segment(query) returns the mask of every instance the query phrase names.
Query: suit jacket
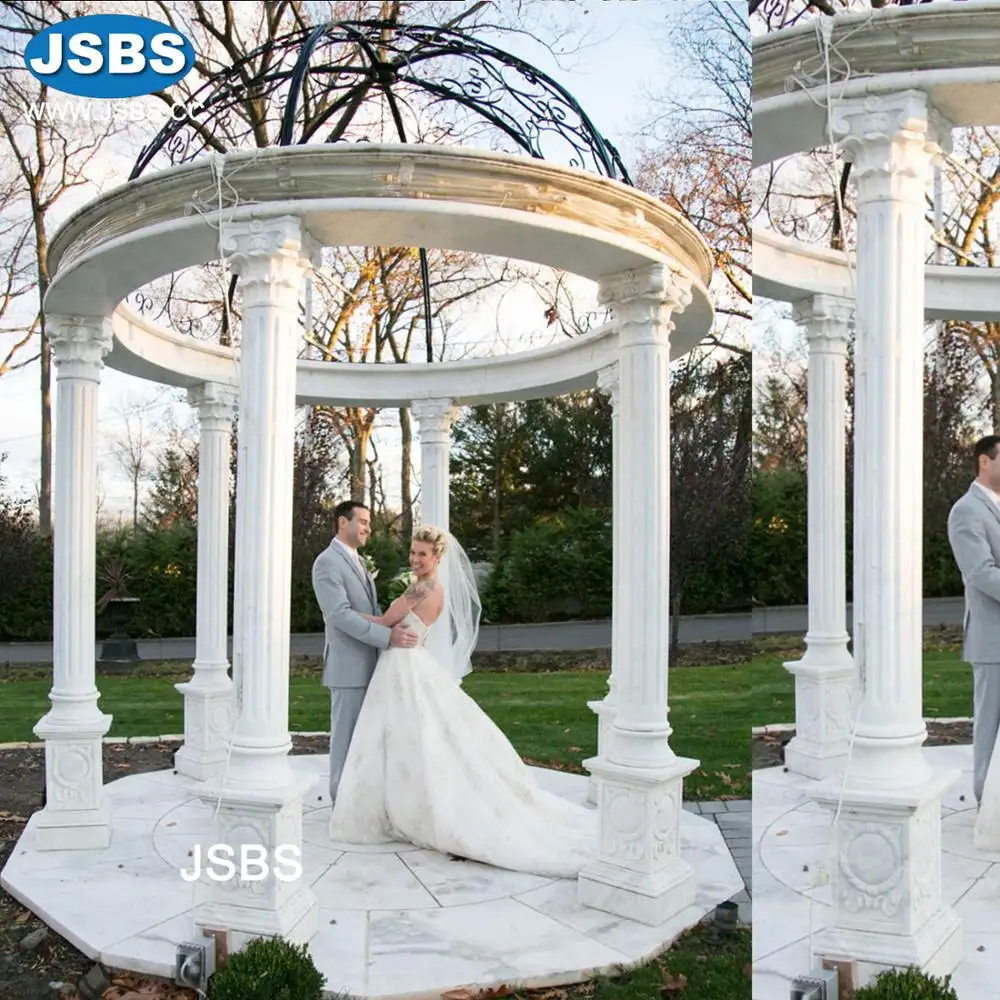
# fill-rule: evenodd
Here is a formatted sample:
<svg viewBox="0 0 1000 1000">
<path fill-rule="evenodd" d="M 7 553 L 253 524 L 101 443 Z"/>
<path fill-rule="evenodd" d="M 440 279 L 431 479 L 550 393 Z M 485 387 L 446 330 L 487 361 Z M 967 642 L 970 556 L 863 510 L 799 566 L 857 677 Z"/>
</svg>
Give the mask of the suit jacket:
<svg viewBox="0 0 1000 1000">
<path fill-rule="evenodd" d="M 956 561 L 961 571 L 965 587 L 965 605 L 963 659 L 968 663 L 1000 664 L 1000 507 L 975 484 L 954 505 L 948 518 L 948 537 Z"/>
<path fill-rule="evenodd" d="M 314 562 L 312 574 L 313 589 L 325 621 L 325 639 L 323 684 L 328 687 L 366 688 L 371 680 L 378 658 L 378 651 L 389 647 L 391 629 L 362 618 L 361 614 L 380 615 L 374 581 L 334 540 Z"/>
</svg>

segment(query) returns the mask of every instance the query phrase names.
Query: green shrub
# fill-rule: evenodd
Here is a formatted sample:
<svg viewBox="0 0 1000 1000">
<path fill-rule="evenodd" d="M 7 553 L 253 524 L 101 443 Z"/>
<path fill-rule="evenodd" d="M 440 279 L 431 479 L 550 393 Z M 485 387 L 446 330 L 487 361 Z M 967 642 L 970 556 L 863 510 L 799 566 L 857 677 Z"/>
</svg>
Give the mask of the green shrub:
<svg viewBox="0 0 1000 1000">
<path fill-rule="evenodd" d="M 870 984 L 856 991 L 854 995 L 855 1000 L 958 1000 L 958 995 L 952 986 L 950 976 L 940 979 L 929 976 L 918 969 L 912 967 L 902 970 L 892 969 L 879 973 Z"/>
<path fill-rule="evenodd" d="M 317 970 L 305 945 L 295 946 L 280 938 L 269 939 L 259 938 L 253 940 L 229 958 L 228 964 L 211 978 L 207 995 L 210 1000 L 319 1000 L 322 996 L 326 978 Z"/>
</svg>

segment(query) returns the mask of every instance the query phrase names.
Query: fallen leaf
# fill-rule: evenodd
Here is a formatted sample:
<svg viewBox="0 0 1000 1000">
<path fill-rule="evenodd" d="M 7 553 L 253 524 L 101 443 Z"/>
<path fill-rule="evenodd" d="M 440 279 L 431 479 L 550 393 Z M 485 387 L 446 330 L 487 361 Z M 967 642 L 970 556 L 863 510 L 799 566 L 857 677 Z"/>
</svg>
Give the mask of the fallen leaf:
<svg viewBox="0 0 1000 1000">
<path fill-rule="evenodd" d="M 660 991 L 664 994 L 674 992 L 678 992 L 686 988 L 688 983 L 685 975 L 679 973 L 675 978 L 668 970 L 663 969 L 663 984 Z"/>
<path fill-rule="evenodd" d="M 31 912 L 27 910 L 23 910 L 17 917 L 15 921 L 18 924 L 23 924 L 31 917 Z"/>
</svg>

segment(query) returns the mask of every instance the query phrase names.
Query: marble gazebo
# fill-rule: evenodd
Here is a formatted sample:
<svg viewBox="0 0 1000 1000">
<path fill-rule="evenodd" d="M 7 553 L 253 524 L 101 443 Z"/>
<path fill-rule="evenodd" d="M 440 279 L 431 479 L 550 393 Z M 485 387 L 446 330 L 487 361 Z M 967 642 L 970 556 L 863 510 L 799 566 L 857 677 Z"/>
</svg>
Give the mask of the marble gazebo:
<svg viewBox="0 0 1000 1000">
<path fill-rule="evenodd" d="M 683 780 L 698 763 L 673 753 L 667 704 L 668 586 L 669 360 L 695 347 L 712 325 L 711 257 L 697 231 L 663 204 L 618 181 L 524 157 L 459 148 L 361 143 L 289 147 L 203 158 L 131 181 L 79 210 L 52 239 L 46 315 L 56 362 L 55 656 L 51 708 L 35 729 L 46 748 L 46 795 L 2 875 L 3 886 L 86 952 L 112 966 L 170 975 L 177 946 L 203 929 L 222 929 L 238 943 L 261 933 L 307 942 L 331 986 L 365 997 L 504 981 L 558 983 L 644 959 L 743 887 L 716 826 L 681 809 Z M 293 424 L 296 406 L 320 403 L 411 407 L 420 430 L 423 520 L 447 526 L 449 431 L 455 406 L 540 397 L 597 386 L 614 398 L 615 550 L 613 679 L 602 703 L 600 753 L 588 763 L 593 780 L 540 771 L 539 780 L 570 798 L 592 799 L 601 823 L 601 858 L 573 884 L 472 867 L 403 845 L 375 853 L 325 839 L 324 757 L 290 756 L 288 697 Z M 103 781 L 101 746 L 112 719 L 100 709 L 94 661 L 94 567 L 98 390 L 103 366 L 187 391 L 200 416 L 197 658 L 183 692 L 186 734 L 173 771 Z M 613 319 L 583 337 L 521 355 L 432 365 L 349 365 L 303 360 L 297 305 L 302 284 L 323 247 L 347 244 L 453 248 L 538 262 L 594 280 Z M 158 277 L 219 258 L 220 250 L 242 286 L 243 318 L 239 352 L 179 334 L 138 316 L 123 300 Z M 194 843 L 301 846 L 305 873 L 297 882 L 184 882 L 179 874 Z M 228 674 L 226 623 L 228 439 L 237 404 L 239 417 L 233 681 Z M 221 213 L 192 210 L 222 179 L 235 197 Z"/>
<path fill-rule="evenodd" d="M 922 690 L 922 492 L 923 357 L 925 322 L 939 320 L 993 321 L 1000 313 L 1000 280 L 992 269 L 926 264 L 933 252 L 926 204 L 935 163 L 950 152 L 953 128 L 1000 124 L 1000 8 L 975 0 L 958 4 L 933 4 L 825 18 L 753 40 L 754 166 L 762 167 L 801 152 L 836 144 L 852 168 L 857 210 L 856 250 L 846 254 L 790 240 L 762 227 L 754 233 L 755 293 L 788 304 L 808 337 L 808 493 L 809 617 L 805 656 L 786 667 L 795 675 L 796 734 L 786 748 L 786 766 L 754 774 L 754 998 L 785 1000 L 791 983 L 823 959 L 857 963 L 861 980 L 886 967 L 915 965 L 937 975 L 953 973 L 960 997 L 1000 997 L 991 955 L 996 947 L 1000 857 L 976 850 L 972 842 L 971 747 L 926 748 Z M 845 601 L 845 363 L 852 322 L 855 334 L 853 605 L 851 649 Z"/>
</svg>

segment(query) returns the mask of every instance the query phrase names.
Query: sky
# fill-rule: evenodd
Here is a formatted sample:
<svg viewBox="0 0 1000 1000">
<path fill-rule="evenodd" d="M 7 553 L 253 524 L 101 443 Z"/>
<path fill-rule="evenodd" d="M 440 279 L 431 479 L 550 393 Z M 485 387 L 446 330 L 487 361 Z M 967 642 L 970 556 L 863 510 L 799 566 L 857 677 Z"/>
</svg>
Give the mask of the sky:
<svg viewBox="0 0 1000 1000">
<path fill-rule="evenodd" d="M 656 109 L 651 94 L 669 92 L 679 97 L 678 88 L 686 86 L 663 39 L 667 20 L 686 0 L 533 0 L 573 5 L 571 14 L 590 25 L 586 49 L 564 61 L 561 67 L 538 47 L 507 43 L 508 48 L 552 75 L 573 94 L 601 132 L 618 147 L 627 163 L 636 147 L 635 133 Z M 105 368 L 100 394 L 98 447 L 103 516 L 114 518 L 131 511 L 132 489 L 114 457 L 115 442 L 125 434 L 124 410 L 142 408 L 144 432 L 161 435 L 156 425 L 168 420 L 181 427 L 189 424 L 194 416 L 186 404 L 177 402 L 178 392 Z M 1 470 L 12 488 L 33 497 L 37 488 L 40 417 L 37 363 L 0 378 L 0 451 L 9 455 Z M 377 452 L 386 464 L 384 479 L 390 502 L 398 498 L 398 435 L 388 426 L 376 433 Z M 504 325 L 512 329 L 540 329 L 538 299 L 517 295 L 505 301 Z M 125 181 L 110 165 L 108 170 L 94 171 L 103 176 L 103 190 Z M 66 204 L 66 212 L 100 193 L 94 186 Z M 483 319 L 492 333 L 496 320 L 493 309 Z M 138 152 L 137 148 L 125 151 L 130 157 Z M 470 327 L 475 327 L 477 317 L 471 317 Z"/>
</svg>

